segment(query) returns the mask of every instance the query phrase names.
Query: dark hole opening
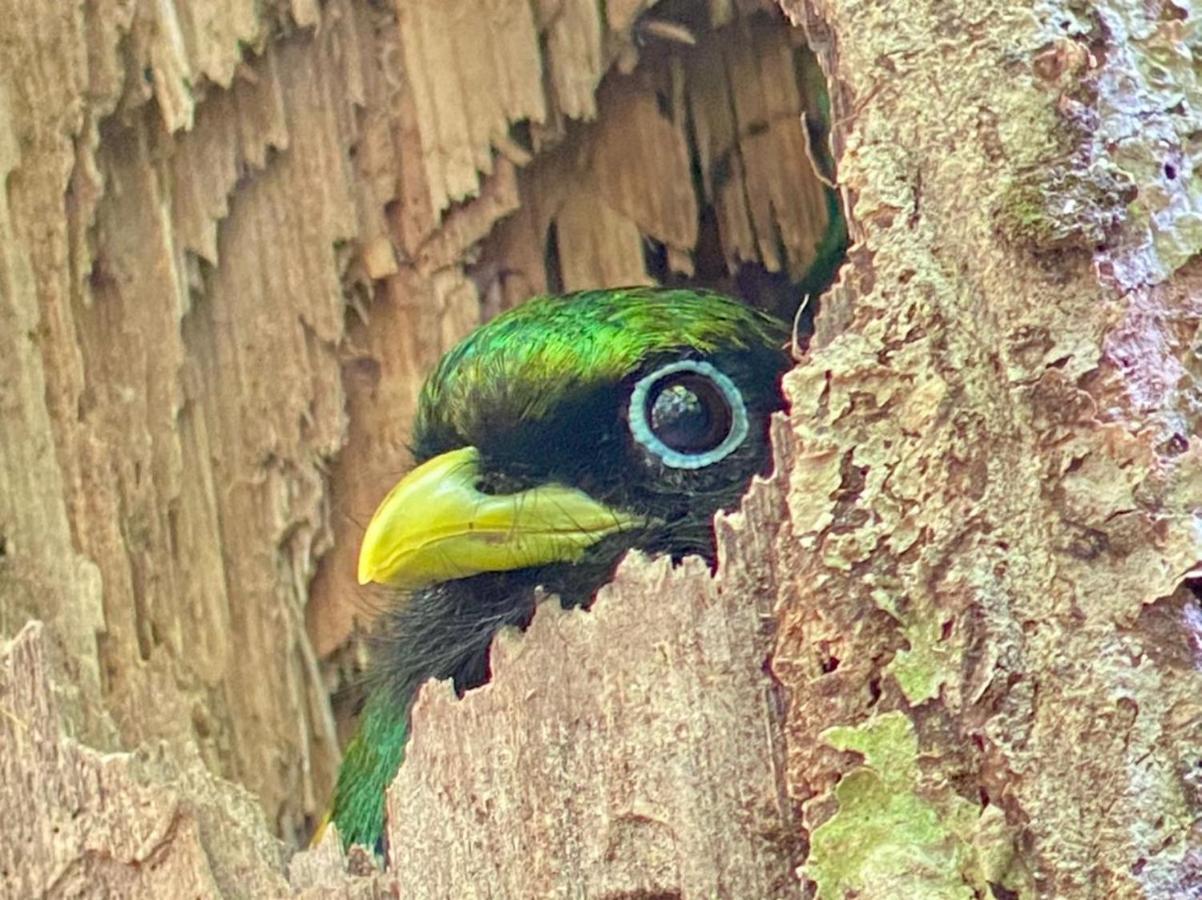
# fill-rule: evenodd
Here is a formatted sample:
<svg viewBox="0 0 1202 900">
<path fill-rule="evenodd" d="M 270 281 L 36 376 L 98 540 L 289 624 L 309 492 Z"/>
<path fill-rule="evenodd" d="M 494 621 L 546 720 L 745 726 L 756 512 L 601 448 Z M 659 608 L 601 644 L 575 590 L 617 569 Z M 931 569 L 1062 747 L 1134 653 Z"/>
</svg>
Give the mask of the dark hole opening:
<svg viewBox="0 0 1202 900">
<path fill-rule="evenodd" d="M 548 227 L 545 241 L 544 256 L 544 266 L 548 293 L 562 293 L 564 289 L 564 282 L 561 264 L 558 230 L 556 224 L 553 220 Z"/>
</svg>

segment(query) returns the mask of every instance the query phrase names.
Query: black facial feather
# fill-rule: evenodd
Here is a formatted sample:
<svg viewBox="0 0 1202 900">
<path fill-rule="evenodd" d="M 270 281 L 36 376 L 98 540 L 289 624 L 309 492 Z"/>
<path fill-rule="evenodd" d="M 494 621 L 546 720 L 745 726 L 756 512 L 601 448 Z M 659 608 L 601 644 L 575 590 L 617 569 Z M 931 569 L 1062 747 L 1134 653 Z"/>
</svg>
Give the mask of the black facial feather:
<svg viewBox="0 0 1202 900">
<path fill-rule="evenodd" d="M 610 506 L 647 513 L 662 523 L 654 527 L 612 535 L 591 548 L 582 561 L 508 572 L 486 573 L 418 590 L 387 613 L 375 647 L 376 681 L 401 700 L 426 678 L 452 678 L 460 694 L 485 682 L 488 677 L 487 653 L 491 637 L 506 624 L 525 628 L 533 613 L 537 588 L 558 596 L 565 607 L 588 606 L 597 587 L 609 580 L 622 556 L 632 547 L 677 558 L 695 553 L 714 565 L 712 518 L 717 511 L 734 509 L 754 473 L 763 474 L 769 461 L 767 438 L 769 416 L 784 406 L 778 381 L 790 362 L 781 348 L 761 346 L 707 356 L 693 352 L 651 358 L 619 383 L 562 398 L 557 417 L 519 428 L 499 414 L 478 445 L 485 463 L 481 487 L 491 493 L 512 493 L 554 480 L 578 488 Z M 632 439 L 626 410 L 633 384 L 642 376 L 680 358 L 704 359 L 729 376 L 741 390 L 749 419 L 749 437 L 733 454 L 710 466 L 694 470 L 672 469 Z"/>
</svg>

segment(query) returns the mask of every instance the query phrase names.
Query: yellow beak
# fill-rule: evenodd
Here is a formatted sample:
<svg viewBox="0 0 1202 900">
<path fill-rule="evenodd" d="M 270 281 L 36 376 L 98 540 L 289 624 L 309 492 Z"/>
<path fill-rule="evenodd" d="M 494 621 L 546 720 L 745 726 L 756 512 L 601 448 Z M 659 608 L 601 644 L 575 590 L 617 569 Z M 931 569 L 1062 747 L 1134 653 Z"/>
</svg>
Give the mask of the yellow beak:
<svg viewBox="0 0 1202 900">
<path fill-rule="evenodd" d="M 480 456 L 475 447 L 465 447 L 430 459 L 405 476 L 383 500 L 366 529 L 359 556 L 358 583 L 376 582 L 406 590 L 489 571 L 505 571 L 556 562 L 576 562 L 586 549 L 608 535 L 645 524 L 647 520 L 606 507 L 580 490 L 553 483 L 503 496 L 479 492 Z"/>
</svg>

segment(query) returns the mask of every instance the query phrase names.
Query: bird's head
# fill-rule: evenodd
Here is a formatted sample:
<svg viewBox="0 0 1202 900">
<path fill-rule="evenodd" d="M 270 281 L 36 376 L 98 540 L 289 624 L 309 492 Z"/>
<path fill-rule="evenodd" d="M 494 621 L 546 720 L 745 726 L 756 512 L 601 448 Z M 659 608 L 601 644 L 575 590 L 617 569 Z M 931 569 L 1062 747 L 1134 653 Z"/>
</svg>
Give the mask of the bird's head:
<svg viewBox="0 0 1202 900">
<path fill-rule="evenodd" d="M 753 474 L 767 466 L 768 417 L 783 405 L 778 379 L 790 363 L 784 347 L 785 328 L 775 320 L 721 296 L 695 291 L 640 288 L 598 291 L 530 301 L 478 329 L 444 356 L 422 389 L 414 435 L 415 468 L 389 492 L 367 527 L 359 562 L 359 579 L 399 589 L 379 627 L 371 687 L 356 736 L 347 747 L 330 814 L 345 842 L 381 846 L 384 819 L 383 794 L 401 762 L 408 733 L 408 708 L 417 689 L 428 678 L 451 678 L 460 692 L 487 680 L 489 641 L 500 627 L 528 623 L 541 587 L 569 605 L 586 604 L 629 548 L 681 556 L 694 552 L 713 560 L 712 516 L 735 505 Z"/>
<path fill-rule="evenodd" d="M 778 381 L 788 362 L 781 323 L 720 295 L 685 290 L 625 289 L 535 299 L 489 322 L 445 355 L 422 388 L 414 434 L 416 467 L 391 490 L 368 525 L 359 560 L 359 579 L 409 590 L 491 574 L 490 584 L 538 583 L 569 595 L 592 590 L 626 549 L 712 556 L 710 521 L 715 511 L 733 506 L 751 476 L 766 465 L 768 416 L 783 405 Z"/>
</svg>

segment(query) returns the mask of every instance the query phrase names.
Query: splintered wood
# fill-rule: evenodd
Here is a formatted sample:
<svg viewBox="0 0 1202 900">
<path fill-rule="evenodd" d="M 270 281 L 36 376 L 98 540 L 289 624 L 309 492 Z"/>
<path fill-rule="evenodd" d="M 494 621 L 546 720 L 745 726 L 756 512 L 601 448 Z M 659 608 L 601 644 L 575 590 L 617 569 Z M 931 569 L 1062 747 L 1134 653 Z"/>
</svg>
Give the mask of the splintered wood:
<svg viewBox="0 0 1202 900">
<path fill-rule="evenodd" d="M 482 179 L 493 171 L 495 146 L 506 140 L 513 123 L 524 121 L 544 122 L 548 116 L 539 45 L 540 37 L 531 3 L 508 0 L 418 0 L 396 5 L 403 58 L 403 70 L 411 86 L 415 125 L 421 145 L 419 158 L 432 212 L 438 215 L 452 203 L 476 196 Z M 600 67 L 599 47 L 592 64 Z M 593 14 L 593 30 L 600 32 Z"/>
<path fill-rule="evenodd" d="M 0 341 L 0 634 L 14 635 L 30 617 L 46 621 L 80 697 L 68 715 L 82 740 L 128 749 L 161 739 L 182 760 L 197 750 L 211 770 L 250 786 L 279 834 L 296 841 L 322 813 L 338 758 L 337 725 L 326 694 L 341 676 L 321 663 L 387 600 L 354 585 L 354 555 L 364 521 L 408 461 L 405 446 L 418 383 L 440 354 L 484 316 L 548 287 L 648 282 L 648 251 L 662 252 L 668 272 L 692 271 L 707 206 L 717 210 L 723 258 L 798 273 L 825 229 L 822 200 L 802 149 L 802 100 L 792 62 L 801 38 L 761 2 L 713 2 L 711 28 L 700 5 L 682 23 L 640 1 L 410 0 L 218 0 L 37 5 L 1 0 L 5 50 L 0 56 Z"/>
<path fill-rule="evenodd" d="M 520 210 L 500 223 L 484 257 L 504 261 L 503 294 L 514 303 L 534 292 L 620 283 L 647 283 L 653 279 L 644 262 L 648 240 L 664 246 L 671 272 L 692 274 L 698 246 L 702 207 L 711 206 L 716 214 L 719 244 L 729 272 L 748 262 L 799 278 L 812 264 L 829 223 L 825 191 L 811 164 L 799 118 L 810 104 L 797 78 L 802 38 L 770 20 L 754 19 L 724 32 L 702 33 L 693 48 L 674 47 L 659 64 L 649 60 L 629 77 L 606 82 L 598 93 L 599 117 L 596 126 L 571 134 L 560 147 L 543 155 L 520 174 Z M 557 266 L 547 265 L 548 235 L 554 229 Z M 693 166 L 701 173 L 695 184 Z"/>
<path fill-rule="evenodd" d="M 717 61 L 697 56 L 689 64 L 690 102 L 706 199 L 713 203 L 719 219 L 723 248 L 732 271 L 742 262 L 760 262 L 770 271 L 787 270 L 799 278 L 815 260 L 815 236 L 822 236 L 828 223 L 823 185 L 811 172 L 805 147 L 805 131 L 797 126 L 798 112 L 806 109 L 797 77 L 797 48 L 790 43 L 790 33 L 773 28 L 751 29 L 741 41 L 722 41 L 715 49 Z"/>
</svg>

